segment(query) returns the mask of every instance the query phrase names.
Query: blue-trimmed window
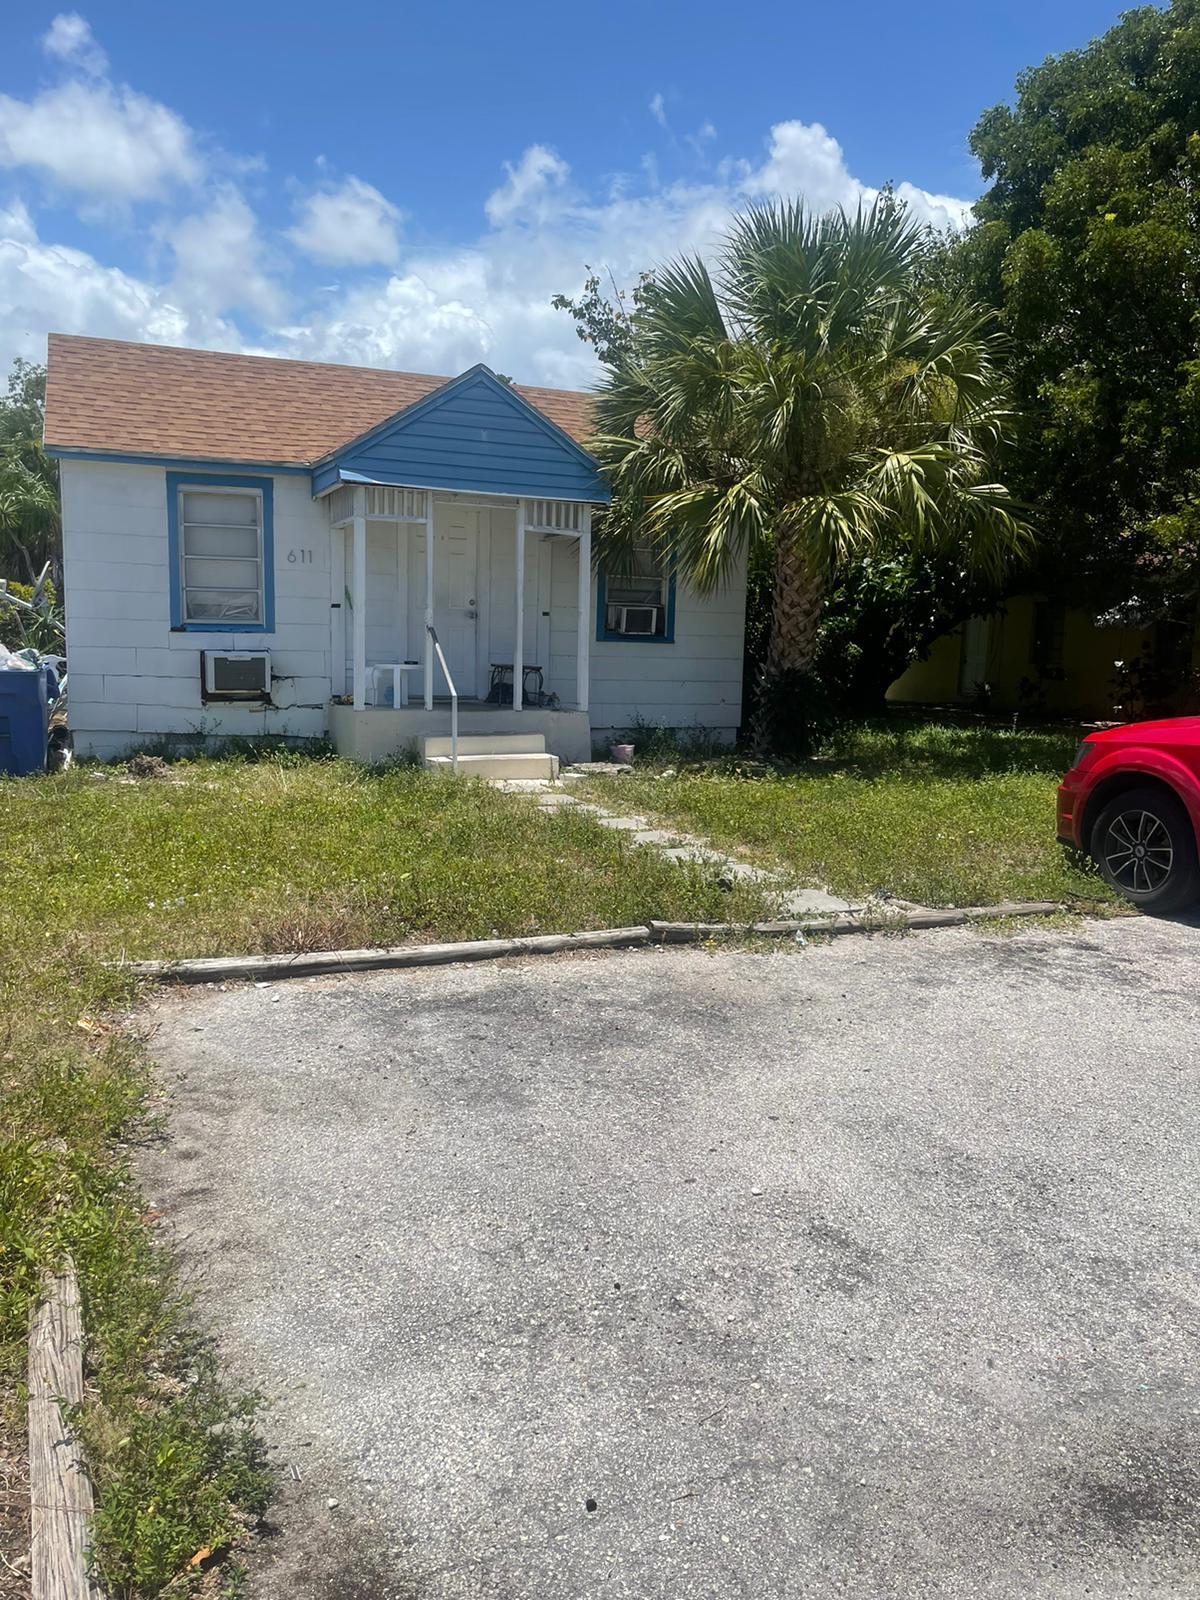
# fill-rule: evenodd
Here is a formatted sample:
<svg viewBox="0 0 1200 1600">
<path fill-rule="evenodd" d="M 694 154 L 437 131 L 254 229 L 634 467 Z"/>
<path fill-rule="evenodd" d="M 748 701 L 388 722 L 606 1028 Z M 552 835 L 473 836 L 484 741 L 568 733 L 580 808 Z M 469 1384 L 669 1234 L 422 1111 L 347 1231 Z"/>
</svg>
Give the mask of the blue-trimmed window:
<svg viewBox="0 0 1200 1600">
<path fill-rule="evenodd" d="M 648 546 L 636 546 L 619 562 L 600 566 L 597 584 L 597 639 L 647 643 L 674 643 L 676 581 L 658 553 Z"/>
<path fill-rule="evenodd" d="M 221 632 L 269 632 L 274 630 L 273 496 L 271 479 L 227 474 L 179 473 L 166 473 L 171 584 L 171 625 L 174 630 Z"/>
</svg>

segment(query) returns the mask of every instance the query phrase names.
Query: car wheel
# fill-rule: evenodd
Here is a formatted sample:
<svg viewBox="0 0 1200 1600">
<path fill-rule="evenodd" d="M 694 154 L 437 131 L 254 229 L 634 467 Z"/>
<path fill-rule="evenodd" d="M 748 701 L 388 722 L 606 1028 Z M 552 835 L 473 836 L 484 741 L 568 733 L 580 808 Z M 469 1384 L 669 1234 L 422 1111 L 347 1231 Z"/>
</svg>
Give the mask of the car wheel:
<svg viewBox="0 0 1200 1600">
<path fill-rule="evenodd" d="M 1105 881 L 1133 904 L 1148 911 L 1168 913 L 1200 899 L 1200 865 L 1193 826 L 1181 803 L 1159 789 L 1129 789 L 1108 802 L 1099 815 L 1092 832 L 1090 853 Z"/>
</svg>

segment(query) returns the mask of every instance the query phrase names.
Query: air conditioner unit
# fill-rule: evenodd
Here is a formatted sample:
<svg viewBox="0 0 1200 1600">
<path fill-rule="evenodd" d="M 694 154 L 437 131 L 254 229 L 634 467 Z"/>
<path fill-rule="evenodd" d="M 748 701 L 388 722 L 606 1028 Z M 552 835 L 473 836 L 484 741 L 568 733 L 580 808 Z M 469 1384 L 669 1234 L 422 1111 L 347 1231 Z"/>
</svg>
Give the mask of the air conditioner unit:
<svg viewBox="0 0 1200 1600">
<path fill-rule="evenodd" d="M 228 652 L 221 653 L 205 651 L 202 655 L 203 689 L 205 700 L 229 700 L 268 699 L 271 689 L 270 653 L 266 651 Z"/>
<path fill-rule="evenodd" d="M 656 634 L 660 607 L 655 606 L 614 606 L 609 609 L 609 630 L 633 636 L 652 636 Z"/>
</svg>

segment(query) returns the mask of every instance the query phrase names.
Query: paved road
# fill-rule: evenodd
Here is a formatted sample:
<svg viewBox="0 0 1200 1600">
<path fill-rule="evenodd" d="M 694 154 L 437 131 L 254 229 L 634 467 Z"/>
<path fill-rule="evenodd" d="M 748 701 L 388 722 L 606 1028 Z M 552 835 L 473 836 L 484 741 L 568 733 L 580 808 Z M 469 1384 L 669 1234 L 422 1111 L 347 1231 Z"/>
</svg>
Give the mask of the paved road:
<svg viewBox="0 0 1200 1600">
<path fill-rule="evenodd" d="M 149 1191 L 168 1211 L 233 1364 L 273 1395 L 272 1443 L 300 1472 L 254 1562 L 254 1597 L 503 1600 L 991 1597 L 1178 1596 L 1200 1592 L 1199 928 L 1137 919 L 998 939 L 971 932 L 854 940 L 770 955 L 663 951 L 242 988 L 172 997 L 160 1005 L 159 1054 L 175 1094 L 173 1143 L 149 1158 Z"/>
</svg>

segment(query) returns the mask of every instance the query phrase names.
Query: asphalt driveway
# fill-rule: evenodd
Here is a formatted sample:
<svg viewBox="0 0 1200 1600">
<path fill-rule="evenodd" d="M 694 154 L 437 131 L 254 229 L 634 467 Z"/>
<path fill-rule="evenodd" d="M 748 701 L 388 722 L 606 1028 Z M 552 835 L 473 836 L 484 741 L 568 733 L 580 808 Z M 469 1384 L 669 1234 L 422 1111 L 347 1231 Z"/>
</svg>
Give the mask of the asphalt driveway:
<svg viewBox="0 0 1200 1600">
<path fill-rule="evenodd" d="M 1137 919 L 1000 938 L 965 932 L 860 940 L 764 955 L 671 950 L 244 987 L 164 997 L 156 1046 L 173 1099 L 173 1140 L 147 1157 L 147 1188 L 176 1231 L 204 1308 L 238 1373 L 271 1396 L 270 1440 L 287 1473 L 277 1530 L 253 1555 L 252 1596 L 549 1600 L 755 1597 L 1123 1597 L 1195 1594 L 1200 1583 L 1199 928 Z"/>
</svg>

